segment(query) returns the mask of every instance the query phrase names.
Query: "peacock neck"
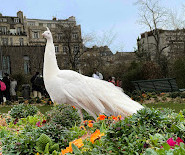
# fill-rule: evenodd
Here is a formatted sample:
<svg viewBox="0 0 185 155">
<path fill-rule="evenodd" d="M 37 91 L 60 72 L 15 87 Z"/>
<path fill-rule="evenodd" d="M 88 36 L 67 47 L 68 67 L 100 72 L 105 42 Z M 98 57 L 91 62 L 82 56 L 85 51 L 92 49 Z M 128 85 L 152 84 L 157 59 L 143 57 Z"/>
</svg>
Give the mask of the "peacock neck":
<svg viewBox="0 0 185 155">
<path fill-rule="evenodd" d="M 44 62 L 44 73 L 43 73 L 45 78 L 54 76 L 58 73 L 59 69 L 57 63 L 55 52 L 55 48 L 53 42 L 53 40 L 52 39 L 48 39 L 46 45 L 45 49 Z"/>
</svg>

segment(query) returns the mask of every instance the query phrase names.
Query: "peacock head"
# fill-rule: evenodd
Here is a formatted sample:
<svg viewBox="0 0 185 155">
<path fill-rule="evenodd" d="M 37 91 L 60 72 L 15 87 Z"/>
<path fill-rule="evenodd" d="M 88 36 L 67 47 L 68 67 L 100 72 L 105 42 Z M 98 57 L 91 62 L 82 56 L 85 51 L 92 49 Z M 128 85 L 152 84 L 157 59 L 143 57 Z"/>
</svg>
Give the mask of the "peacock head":
<svg viewBox="0 0 185 155">
<path fill-rule="evenodd" d="M 46 31 L 41 35 L 48 40 L 48 39 L 52 39 L 52 35 L 48 27 L 46 27 L 47 29 L 47 31 Z"/>
</svg>

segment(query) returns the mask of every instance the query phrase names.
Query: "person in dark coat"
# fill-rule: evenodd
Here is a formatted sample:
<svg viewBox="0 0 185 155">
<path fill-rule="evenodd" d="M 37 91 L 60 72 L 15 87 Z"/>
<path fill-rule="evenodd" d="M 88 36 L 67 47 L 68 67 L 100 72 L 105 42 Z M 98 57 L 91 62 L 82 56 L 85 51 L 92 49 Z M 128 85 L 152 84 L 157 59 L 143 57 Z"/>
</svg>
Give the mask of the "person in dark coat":
<svg viewBox="0 0 185 155">
<path fill-rule="evenodd" d="M 10 81 L 9 74 L 8 73 L 4 73 L 5 76 L 4 76 L 2 80 L 5 84 L 6 85 L 6 89 L 3 93 L 6 98 L 6 100 L 10 101 L 11 100 L 10 93 Z"/>
<path fill-rule="evenodd" d="M 38 97 L 41 98 L 42 97 L 41 93 L 43 90 L 43 79 L 40 74 L 39 72 L 35 72 L 37 73 L 31 78 L 32 88 L 34 98 Z"/>
</svg>

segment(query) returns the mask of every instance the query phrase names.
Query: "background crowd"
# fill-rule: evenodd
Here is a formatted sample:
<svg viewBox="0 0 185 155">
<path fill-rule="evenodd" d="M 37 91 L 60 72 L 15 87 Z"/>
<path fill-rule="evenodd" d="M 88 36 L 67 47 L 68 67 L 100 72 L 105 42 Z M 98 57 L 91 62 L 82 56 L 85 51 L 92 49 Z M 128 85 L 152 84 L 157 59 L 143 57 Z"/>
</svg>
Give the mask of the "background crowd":
<svg viewBox="0 0 185 155">
<path fill-rule="evenodd" d="M 23 84 L 22 87 L 22 94 L 23 98 L 25 98 L 29 99 L 30 97 L 37 98 L 42 98 L 42 96 L 47 97 L 49 97 L 44 85 L 44 83 L 42 75 L 38 72 L 36 72 L 35 75 L 32 76 L 30 80 L 31 86 L 31 88 L 29 84 Z M 11 101 L 13 102 L 18 100 L 17 93 L 18 82 L 17 82 L 15 78 L 11 77 L 8 73 L 4 73 L 4 76 L 2 80 L 0 78 L 0 104 L 7 101 Z M 108 79 L 104 79 L 103 75 L 101 74 L 95 67 L 93 71 L 92 77 L 101 80 L 105 80 L 112 83 L 116 86 L 118 87 L 122 87 L 122 82 L 119 77 L 115 78 L 117 77 L 110 76 Z M 4 87 L 6 88 L 3 88 Z"/>
</svg>

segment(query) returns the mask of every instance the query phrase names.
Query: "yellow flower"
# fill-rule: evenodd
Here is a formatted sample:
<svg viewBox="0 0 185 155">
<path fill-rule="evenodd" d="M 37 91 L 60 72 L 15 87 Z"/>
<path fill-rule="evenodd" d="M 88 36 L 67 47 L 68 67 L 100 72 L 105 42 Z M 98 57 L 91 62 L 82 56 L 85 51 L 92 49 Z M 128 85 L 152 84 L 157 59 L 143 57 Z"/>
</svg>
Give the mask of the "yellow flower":
<svg viewBox="0 0 185 155">
<path fill-rule="evenodd" d="M 85 130 L 86 130 L 84 126 L 80 126 L 80 129 Z"/>
</svg>

